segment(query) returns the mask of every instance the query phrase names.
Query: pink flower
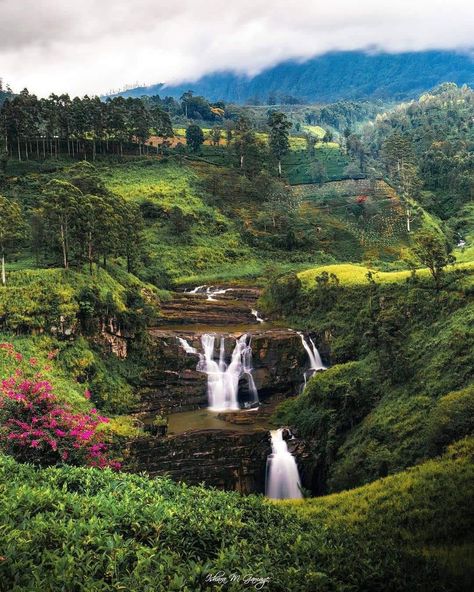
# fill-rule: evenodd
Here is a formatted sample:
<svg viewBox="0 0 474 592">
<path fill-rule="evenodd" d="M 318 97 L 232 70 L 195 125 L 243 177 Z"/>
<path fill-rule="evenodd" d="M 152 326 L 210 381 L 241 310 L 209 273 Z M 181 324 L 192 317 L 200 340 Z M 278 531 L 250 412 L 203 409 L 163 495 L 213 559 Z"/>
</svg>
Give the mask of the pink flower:
<svg viewBox="0 0 474 592">
<path fill-rule="evenodd" d="M 84 397 L 89 400 L 91 398 L 91 394 L 89 390 L 90 389 L 86 389 L 84 393 Z"/>
</svg>

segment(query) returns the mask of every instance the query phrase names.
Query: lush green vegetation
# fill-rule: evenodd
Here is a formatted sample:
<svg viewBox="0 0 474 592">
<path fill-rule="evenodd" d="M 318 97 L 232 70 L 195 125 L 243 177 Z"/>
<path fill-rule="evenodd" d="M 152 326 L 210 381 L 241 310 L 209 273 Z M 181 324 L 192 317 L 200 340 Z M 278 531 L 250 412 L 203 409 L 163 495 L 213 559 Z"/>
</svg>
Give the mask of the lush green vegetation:
<svg viewBox="0 0 474 592">
<path fill-rule="evenodd" d="M 472 440 L 465 440 L 450 449 L 444 457 L 401 474 L 353 491 L 320 499 L 294 503 L 271 503 L 261 498 L 177 485 L 165 479 L 150 480 L 144 477 L 71 467 L 39 470 L 0 456 L 2 526 L 0 575 L 3 589 L 22 591 L 76 589 L 112 590 L 123 589 L 195 591 L 208 588 L 207 576 L 221 571 L 269 579 L 265 588 L 273 591 L 356 590 L 425 590 L 436 580 L 438 590 L 468 590 L 470 573 L 465 569 L 472 550 L 471 535 L 473 527 L 469 493 L 474 485 Z M 241 590 L 242 581 L 213 585 L 214 590 Z"/>
<path fill-rule="evenodd" d="M 339 490 L 370 481 L 378 476 L 398 471 L 440 451 L 440 442 L 445 445 L 454 439 L 471 433 L 473 427 L 467 418 L 472 404 L 472 378 L 474 371 L 472 352 L 474 346 L 472 289 L 473 285 L 472 264 L 443 273 L 442 284 L 437 290 L 433 276 L 425 269 L 413 275 L 406 271 L 372 273 L 363 267 L 344 265 L 332 265 L 300 273 L 300 277 L 284 276 L 269 289 L 263 300 L 269 310 L 280 310 L 301 326 L 313 328 L 322 344 L 330 354 L 331 368 L 312 377 L 303 394 L 282 404 L 276 412 L 275 422 L 297 426 L 302 435 L 312 440 L 319 467 L 316 480 L 322 490 Z"/>
<path fill-rule="evenodd" d="M 32 368 L 42 367 L 44 403 L 52 392 L 65 427 L 85 419 L 110 444 L 118 461 L 126 455 L 126 442 L 141 431 L 129 414 L 135 412 L 150 349 L 146 331 L 160 315 L 160 305 L 178 285 L 222 282 L 249 283 L 266 288 L 258 307 L 274 319 L 312 333 L 329 368 L 311 377 L 303 393 L 278 406 L 273 419 L 304 437 L 313 461 L 312 493 L 345 492 L 295 503 L 271 503 L 261 498 L 177 485 L 167 480 L 70 467 L 39 469 L 0 456 L 0 589 L 11 590 L 197 590 L 207 588 L 206 575 L 218 571 L 271 578 L 265 589 L 334 592 L 427 590 L 435 580 L 441 591 L 467 590 L 473 549 L 470 505 L 473 488 L 472 456 L 474 351 L 472 162 L 472 90 L 445 84 L 415 101 L 389 110 L 379 103 L 342 101 L 332 105 L 298 106 L 284 96 L 286 107 L 262 106 L 235 107 L 186 92 L 179 99 L 113 99 L 52 97 L 40 100 L 26 92 L 6 99 L 1 109 L 0 198 L 0 247 L 3 267 L 0 294 L 0 340 L 13 356 L 0 357 L 1 378 L 16 377 L 3 384 L 5 426 L 0 427 L 5 442 L 17 425 L 30 437 L 35 427 L 16 423 L 16 414 L 33 421 L 24 393 L 35 399 L 36 384 L 19 385 L 15 359 L 29 360 Z M 4 444 L 3 449 L 41 465 L 80 460 L 81 455 L 63 457 L 46 438 L 49 458 L 38 458 L 39 444 L 17 450 Z M 112 417 L 109 423 L 96 425 L 94 408 Z M 240 583 L 214 584 L 215 590 L 239 590 Z M 53 411 L 45 404 L 42 414 L 46 426 Z M 87 428 L 73 437 L 92 437 Z M 65 453 L 76 452 L 69 439 Z"/>
</svg>

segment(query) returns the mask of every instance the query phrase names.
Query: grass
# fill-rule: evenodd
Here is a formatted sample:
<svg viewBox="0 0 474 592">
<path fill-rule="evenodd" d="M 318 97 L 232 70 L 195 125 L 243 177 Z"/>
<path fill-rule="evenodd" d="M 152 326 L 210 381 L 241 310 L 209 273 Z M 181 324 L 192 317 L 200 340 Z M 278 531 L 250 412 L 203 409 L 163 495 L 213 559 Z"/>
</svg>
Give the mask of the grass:
<svg viewBox="0 0 474 592">
<path fill-rule="evenodd" d="M 336 275 L 342 285 L 351 286 L 362 285 L 367 284 L 367 273 L 370 271 L 373 275 L 375 281 L 382 283 L 399 283 L 408 279 L 411 275 L 411 270 L 406 270 L 386 272 L 368 268 L 362 265 L 348 264 L 336 264 L 332 265 L 326 265 L 306 270 L 297 274 L 305 288 L 314 285 L 316 276 L 320 275 L 324 272 Z M 465 270 L 471 274 L 474 270 L 474 262 L 468 262 L 449 267 L 447 271 L 454 270 Z M 424 278 L 428 278 L 430 274 L 428 269 L 418 269 L 416 272 L 417 276 Z"/>
<path fill-rule="evenodd" d="M 102 172 L 108 188 L 127 199 L 140 204 L 147 203 L 151 214 L 146 217 L 145 238 L 149 261 L 147 265 L 150 281 L 155 281 L 163 274 L 172 281 L 193 275 L 217 272 L 221 267 L 223 261 L 235 262 L 235 266 L 246 264 L 252 256 L 249 248 L 243 244 L 234 223 L 217 208 L 206 203 L 204 194 L 199 188 L 199 177 L 193 167 L 186 165 L 180 166 L 173 162 L 146 161 L 142 164 L 136 163 L 128 166 L 114 167 Z"/>
<path fill-rule="evenodd" d="M 303 125 L 302 128 L 305 131 L 315 136 L 319 139 L 321 139 L 325 136 L 326 132 L 322 127 L 315 125 Z"/>
</svg>

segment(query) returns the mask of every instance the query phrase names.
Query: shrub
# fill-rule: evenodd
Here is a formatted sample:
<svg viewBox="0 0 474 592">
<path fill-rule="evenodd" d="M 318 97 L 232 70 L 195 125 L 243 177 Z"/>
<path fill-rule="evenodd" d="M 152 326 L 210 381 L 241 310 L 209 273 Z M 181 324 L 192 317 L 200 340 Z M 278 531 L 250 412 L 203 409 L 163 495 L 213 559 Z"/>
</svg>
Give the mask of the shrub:
<svg viewBox="0 0 474 592">
<path fill-rule="evenodd" d="M 60 403 L 54 393 L 51 384 L 36 370 L 37 362 L 33 357 L 26 363 L 20 353 L 16 352 L 12 344 L 2 343 L 0 347 L 4 354 L 16 359 L 17 367 L 13 375 L 2 380 L 0 384 L 0 445 L 6 453 L 10 454 L 20 461 L 33 463 L 45 466 L 63 463 L 94 466 L 100 468 L 109 467 L 118 468 L 119 464 L 109 458 L 107 444 L 103 441 L 97 430 L 101 425 L 108 422 L 108 418 L 100 416 L 94 408 L 88 413 L 75 413 L 71 407 Z M 86 390 L 85 397 L 90 399 L 90 393 Z"/>
<path fill-rule="evenodd" d="M 428 440 L 432 453 L 439 453 L 443 451 L 447 445 L 462 437 L 470 435 L 474 432 L 474 385 L 471 385 L 463 390 L 452 392 L 440 399 L 430 415 L 428 426 Z"/>
</svg>

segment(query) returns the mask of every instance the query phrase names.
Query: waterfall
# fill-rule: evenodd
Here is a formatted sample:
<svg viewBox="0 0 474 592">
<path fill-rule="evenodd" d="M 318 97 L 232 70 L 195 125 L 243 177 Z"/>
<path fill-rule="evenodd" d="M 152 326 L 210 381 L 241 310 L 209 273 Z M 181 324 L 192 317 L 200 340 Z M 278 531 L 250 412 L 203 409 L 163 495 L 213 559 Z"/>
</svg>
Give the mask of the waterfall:
<svg viewBox="0 0 474 592">
<path fill-rule="evenodd" d="M 308 355 L 310 362 L 310 369 L 314 371 L 325 370 L 326 368 L 323 364 L 319 353 L 312 339 L 310 337 L 309 340 L 310 344 L 308 344 L 303 334 L 304 333 L 299 333 L 304 347 Z"/>
<path fill-rule="evenodd" d="M 198 354 L 198 352 L 195 348 L 190 345 L 186 339 L 179 337 L 178 336 L 178 340 L 181 346 L 185 351 L 186 353 L 191 354 Z"/>
<path fill-rule="evenodd" d="M 251 314 L 255 317 L 257 322 L 262 323 L 266 322 L 265 321 L 264 319 L 260 317 L 258 311 L 255 309 L 251 309 Z"/>
<path fill-rule="evenodd" d="M 238 398 L 239 382 L 242 377 L 246 376 L 252 400 L 250 404 L 259 403 L 258 394 L 252 374 L 252 352 L 250 342 L 247 344 L 247 334 L 243 335 L 237 340 L 232 354 L 230 363 L 227 365 L 225 361 L 225 340 L 223 335 L 220 340 L 219 357 L 218 362 L 214 358 L 214 354 L 216 335 L 204 334 L 201 338 L 203 353 L 196 369 L 208 375 L 208 400 L 210 409 L 216 411 L 240 409 Z"/>
<path fill-rule="evenodd" d="M 221 295 L 227 293 L 228 291 L 232 291 L 232 288 L 218 288 L 210 286 L 202 285 L 194 288 L 188 291 L 189 292 L 185 291 L 186 293 L 195 295 L 200 294 L 206 295 L 208 301 L 216 301 L 215 296 Z"/>
<path fill-rule="evenodd" d="M 252 360 L 251 337 L 247 346 L 245 338 L 245 346 L 242 351 L 242 370 L 243 374 L 247 377 L 250 394 L 252 395 L 252 398 L 248 405 L 254 405 L 259 403 L 259 399 L 257 389 L 253 378 L 252 371 Z M 246 335 L 243 336 L 246 338 Z"/>
<path fill-rule="evenodd" d="M 298 469 L 294 456 L 289 452 L 287 444 L 283 437 L 283 430 L 282 428 L 270 432 L 271 436 L 272 453 L 267 457 L 266 476 L 266 496 L 275 499 L 293 499 L 302 498 L 301 485 Z"/>
<path fill-rule="evenodd" d="M 204 285 L 200 286 L 198 286 L 192 289 L 187 292 L 187 290 L 185 290 L 185 293 L 192 294 L 196 294 L 201 292 L 206 286 Z"/>
</svg>

